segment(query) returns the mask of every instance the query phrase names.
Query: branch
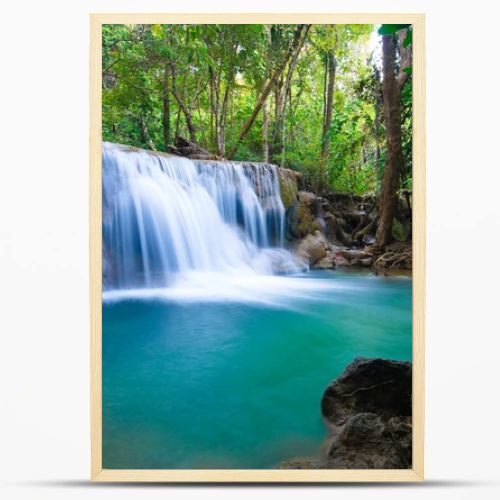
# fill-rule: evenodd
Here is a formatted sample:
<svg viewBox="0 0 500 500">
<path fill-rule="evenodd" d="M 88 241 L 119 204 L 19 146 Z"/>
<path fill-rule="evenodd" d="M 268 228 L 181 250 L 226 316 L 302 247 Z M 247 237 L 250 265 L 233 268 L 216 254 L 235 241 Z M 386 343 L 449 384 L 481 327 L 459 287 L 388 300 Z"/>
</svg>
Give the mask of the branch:
<svg viewBox="0 0 500 500">
<path fill-rule="evenodd" d="M 171 91 L 178 104 L 184 115 L 186 120 L 186 124 L 189 132 L 190 138 L 193 142 L 196 142 L 196 130 L 192 122 L 190 111 L 179 95 L 177 88 L 177 81 L 176 76 L 175 65 L 171 60 L 170 64 L 172 79 Z"/>
<path fill-rule="evenodd" d="M 311 25 L 298 25 L 292 42 L 287 53 L 268 81 L 264 85 L 262 89 L 261 94 L 250 117 L 244 125 L 239 135 L 233 148 L 229 154 L 227 159 L 232 159 L 242 141 L 250 130 L 257 116 L 260 111 L 265 100 L 271 91 L 276 81 L 280 76 L 298 45 L 300 41 L 301 35 L 304 29 L 308 31 Z"/>
</svg>

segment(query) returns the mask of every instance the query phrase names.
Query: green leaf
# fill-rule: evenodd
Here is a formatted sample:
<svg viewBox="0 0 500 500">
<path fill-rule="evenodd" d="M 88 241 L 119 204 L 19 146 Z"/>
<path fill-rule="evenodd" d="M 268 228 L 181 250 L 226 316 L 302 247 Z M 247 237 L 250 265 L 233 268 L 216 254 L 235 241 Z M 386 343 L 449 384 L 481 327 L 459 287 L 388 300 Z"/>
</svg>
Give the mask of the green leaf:
<svg viewBox="0 0 500 500">
<path fill-rule="evenodd" d="M 393 34 L 403 29 L 407 28 L 411 26 L 410 24 L 384 24 L 379 28 L 378 33 L 381 35 L 386 35 Z"/>
<path fill-rule="evenodd" d="M 405 38 L 403 42 L 403 47 L 405 47 L 405 49 L 408 45 L 412 44 L 412 31 L 413 30 L 409 29 Z"/>
<path fill-rule="evenodd" d="M 157 49 L 161 57 L 171 59 L 175 57 L 175 53 L 170 46 L 161 44 Z"/>
<path fill-rule="evenodd" d="M 151 30 L 152 34 L 155 39 L 162 39 L 164 36 L 164 29 L 163 25 L 159 24 L 153 24 L 151 28 Z"/>
<path fill-rule="evenodd" d="M 407 68 L 403 68 L 403 71 L 408 74 L 411 75 L 412 73 L 412 67 L 405 67 Z"/>
</svg>

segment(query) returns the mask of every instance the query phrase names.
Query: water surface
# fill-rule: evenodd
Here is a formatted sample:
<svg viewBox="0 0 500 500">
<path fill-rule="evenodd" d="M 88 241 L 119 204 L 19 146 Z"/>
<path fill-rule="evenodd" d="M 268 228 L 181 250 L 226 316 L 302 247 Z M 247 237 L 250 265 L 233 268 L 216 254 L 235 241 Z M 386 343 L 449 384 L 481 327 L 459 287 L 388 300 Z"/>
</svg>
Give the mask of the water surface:
<svg viewBox="0 0 500 500">
<path fill-rule="evenodd" d="M 201 287 L 188 287 L 161 293 L 106 295 L 103 305 L 103 468 L 273 468 L 281 461 L 300 456 L 312 456 L 318 453 L 326 432 L 320 413 L 320 401 L 325 387 L 357 356 L 411 360 L 411 279 L 401 277 L 378 278 L 368 274 L 343 271 L 309 273 L 304 278 L 264 277 L 245 286 L 234 283 L 225 286 L 213 277 L 206 294 L 189 292 Z"/>
</svg>

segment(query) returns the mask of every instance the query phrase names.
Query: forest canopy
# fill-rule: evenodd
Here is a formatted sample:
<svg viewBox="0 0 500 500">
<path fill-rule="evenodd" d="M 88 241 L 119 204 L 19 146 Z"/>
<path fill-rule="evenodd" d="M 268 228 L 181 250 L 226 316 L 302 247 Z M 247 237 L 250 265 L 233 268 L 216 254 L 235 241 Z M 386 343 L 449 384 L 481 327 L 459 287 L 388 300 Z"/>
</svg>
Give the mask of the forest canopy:
<svg viewBox="0 0 500 500">
<path fill-rule="evenodd" d="M 411 190 L 411 132 L 412 128 L 411 45 L 411 28 L 407 25 L 225 25 L 103 25 L 103 140 L 167 152 L 178 136 L 186 138 L 223 159 L 266 161 L 301 172 L 306 183 L 318 192 L 341 192 L 382 195 L 386 165 L 397 162 L 396 176 L 392 175 L 387 190 Z M 397 77 L 392 90 L 398 105 L 395 118 L 384 108 L 383 57 L 391 59 L 392 66 L 384 67 Z M 387 135 L 399 131 L 386 126 L 391 119 L 399 122 L 401 148 L 389 159 Z M 387 41 L 382 51 L 382 37 Z"/>
</svg>

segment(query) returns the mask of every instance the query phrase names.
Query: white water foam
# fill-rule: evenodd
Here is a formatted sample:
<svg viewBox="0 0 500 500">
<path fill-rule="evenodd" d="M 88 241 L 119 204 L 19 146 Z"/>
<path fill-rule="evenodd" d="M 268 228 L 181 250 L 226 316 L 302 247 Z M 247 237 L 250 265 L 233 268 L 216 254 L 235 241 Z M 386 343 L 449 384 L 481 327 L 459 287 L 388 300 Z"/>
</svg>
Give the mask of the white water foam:
<svg viewBox="0 0 500 500">
<path fill-rule="evenodd" d="M 156 300 L 170 302 L 237 302 L 275 307 L 293 307 L 296 302 L 325 300 L 325 291 L 352 288 L 341 280 L 335 280 L 324 278 L 308 278 L 304 276 L 281 276 L 248 274 L 243 276 L 235 273 L 231 275 L 208 272 L 188 272 L 178 277 L 170 287 L 154 288 L 137 288 L 110 290 L 103 292 L 103 302 L 110 303 L 125 300 Z"/>
</svg>

